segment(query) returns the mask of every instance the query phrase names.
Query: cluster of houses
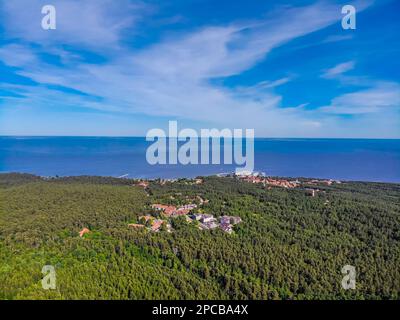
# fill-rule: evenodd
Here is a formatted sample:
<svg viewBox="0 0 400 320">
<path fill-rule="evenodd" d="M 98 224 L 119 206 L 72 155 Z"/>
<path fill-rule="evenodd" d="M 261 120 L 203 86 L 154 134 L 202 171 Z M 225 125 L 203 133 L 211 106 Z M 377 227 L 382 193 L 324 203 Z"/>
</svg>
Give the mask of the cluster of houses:
<svg viewBox="0 0 400 320">
<path fill-rule="evenodd" d="M 172 205 L 152 204 L 151 208 L 162 213 L 165 218 L 172 218 L 180 216 L 185 216 L 188 222 L 197 221 L 200 230 L 209 230 L 219 228 L 229 234 L 233 232 L 233 226 L 242 222 L 241 218 L 237 216 L 222 216 L 216 219 L 212 214 L 196 213 L 191 212 L 199 206 L 210 202 L 197 195 L 195 201 L 199 204 L 191 203 L 177 207 Z M 264 173 L 243 172 L 238 174 L 234 174 L 235 177 L 243 181 L 256 184 L 262 184 L 269 188 L 273 187 L 294 188 L 299 187 L 303 184 L 308 185 L 320 185 L 324 184 L 329 186 L 335 183 L 341 183 L 340 181 L 332 180 L 323 180 L 315 179 L 303 182 L 296 180 L 291 180 L 266 177 Z M 139 223 L 132 223 L 127 225 L 132 228 L 146 228 L 151 231 L 158 232 L 163 229 L 169 232 L 173 231 L 171 225 L 168 220 L 156 218 L 150 215 L 139 216 Z M 320 192 L 325 192 L 318 189 L 305 188 L 306 195 L 313 197 Z M 149 185 L 150 180 L 138 180 L 135 185 L 147 189 Z M 203 184 L 203 179 L 197 178 L 188 180 L 190 184 Z M 160 185 L 177 181 L 176 179 L 159 180 Z M 86 228 L 84 228 L 79 233 L 80 238 L 91 231 Z M 231 176 L 231 174 L 221 174 L 218 176 Z M 324 204 L 329 204 L 329 200 L 326 200 Z"/>
<path fill-rule="evenodd" d="M 187 195 L 186 200 L 186 201 L 190 201 L 192 202 L 187 204 L 177 207 L 172 205 L 154 204 L 151 205 L 151 208 L 157 211 L 159 211 L 163 213 L 163 215 L 169 218 L 171 217 L 182 216 L 188 215 L 191 211 L 204 204 L 206 204 L 210 201 L 206 199 L 204 199 L 200 196 L 197 195 L 195 198 L 189 198 Z M 170 199 L 175 199 L 175 197 L 171 196 Z M 181 196 L 183 194 L 179 193 L 177 195 Z M 193 202 L 197 202 L 199 204 L 193 203 Z"/>
<path fill-rule="evenodd" d="M 168 217 L 172 217 L 186 215 L 192 210 L 198 207 L 197 206 L 196 204 L 189 204 L 178 207 L 170 205 L 154 204 L 150 207 L 158 211 L 161 211 L 164 215 Z"/>
<path fill-rule="evenodd" d="M 329 179 L 327 180 L 322 180 L 315 179 L 305 182 L 305 184 L 312 185 L 327 185 L 329 186 L 333 184 L 333 183 L 340 184 L 341 184 L 341 181 Z"/>
<path fill-rule="evenodd" d="M 246 173 L 236 174 L 235 176 L 242 181 L 257 184 L 262 184 L 270 189 L 272 187 L 281 187 L 290 189 L 293 188 L 301 187 L 302 184 L 311 186 L 316 185 L 325 185 L 329 186 L 335 183 L 340 184 L 341 181 L 331 179 L 327 180 L 314 179 L 309 181 L 300 182 L 299 180 L 289 180 L 285 179 L 277 178 L 266 177 L 264 173 L 251 173 L 244 172 Z M 306 188 L 305 190 L 307 195 L 314 197 L 321 190 L 317 189 Z"/>
<path fill-rule="evenodd" d="M 135 228 L 143 228 L 147 227 L 150 231 L 157 232 L 161 230 L 164 225 L 166 230 L 166 231 L 171 232 L 172 229 L 170 224 L 166 220 L 158 219 L 155 218 L 149 215 L 147 215 L 139 217 L 139 222 L 141 223 L 135 224 L 128 224 L 128 227 Z"/>
<path fill-rule="evenodd" d="M 264 181 L 265 185 L 281 187 L 286 188 L 295 188 L 300 186 L 300 182 L 298 180 L 292 181 L 284 179 L 278 179 L 266 178 Z"/>
<path fill-rule="evenodd" d="M 149 187 L 150 182 L 157 183 L 161 185 L 165 185 L 167 183 L 173 183 L 178 181 L 178 179 L 159 179 L 155 180 L 139 179 L 138 181 L 137 179 L 134 185 L 134 186 L 138 186 L 143 188 L 145 189 Z M 203 183 L 205 181 L 201 178 L 196 178 L 192 179 L 185 179 L 185 183 L 189 185 L 198 185 Z"/>
<path fill-rule="evenodd" d="M 241 175 L 242 176 L 238 176 L 240 180 L 251 183 L 257 184 L 261 183 L 265 186 L 271 186 L 287 188 L 294 188 L 299 187 L 301 183 L 297 180 L 293 180 L 281 179 L 265 177 L 262 175 L 249 175 L 245 176 Z"/>
<path fill-rule="evenodd" d="M 200 185 L 198 184 L 203 184 L 204 181 L 202 180 L 204 179 L 198 178 L 194 179 L 193 179 L 188 183 L 193 184 L 195 184 Z"/>
<path fill-rule="evenodd" d="M 210 214 L 194 214 L 189 216 L 190 219 L 194 221 L 198 221 L 199 223 L 199 228 L 202 230 L 208 230 L 218 228 L 218 227 L 225 232 L 231 234 L 233 231 L 233 225 L 237 224 L 241 222 L 242 222 L 241 218 L 236 216 L 223 216 L 219 218 L 219 220 L 212 215 Z"/>
<path fill-rule="evenodd" d="M 172 205 L 154 204 L 151 205 L 152 209 L 161 212 L 164 218 L 172 218 L 180 216 L 185 216 L 188 222 L 192 222 L 196 221 L 200 230 L 209 230 L 219 228 L 225 232 L 229 233 L 229 234 L 233 232 L 233 226 L 243 221 L 240 217 L 232 216 L 223 216 L 218 219 L 211 214 L 197 213 L 191 213 L 193 209 L 197 208 L 198 204 L 190 203 L 177 207 Z M 172 230 L 170 223 L 165 219 L 158 219 L 150 215 L 146 215 L 139 217 L 139 223 L 134 223 L 127 225 L 132 228 L 146 228 L 151 231 L 156 232 L 160 231 L 164 227 L 166 231 L 171 232 Z M 209 201 L 197 196 L 200 205 Z"/>
<path fill-rule="evenodd" d="M 263 184 L 264 186 L 273 187 L 294 188 L 299 187 L 303 184 L 310 185 L 325 185 L 329 186 L 335 183 L 340 184 L 341 181 L 329 179 L 315 179 L 307 181 L 301 182 L 298 180 L 291 180 L 279 178 L 275 178 L 267 177 L 265 173 L 259 172 L 254 172 L 242 171 L 242 172 L 231 174 L 230 173 L 224 174 L 220 174 L 217 176 L 233 176 L 243 181 L 256 184 Z M 188 179 L 187 184 L 202 184 L 204 181 L 200 178 L 196 178 L 194 179 Z M 149 180 L 140 180 L 136 185 L 144 188 L 145 190 L 149 185 Z M 163 179 L 158 182 L 163 185 L 168 182 L 172 183 L 178 180 L 174 179 Z"/>
</svg>

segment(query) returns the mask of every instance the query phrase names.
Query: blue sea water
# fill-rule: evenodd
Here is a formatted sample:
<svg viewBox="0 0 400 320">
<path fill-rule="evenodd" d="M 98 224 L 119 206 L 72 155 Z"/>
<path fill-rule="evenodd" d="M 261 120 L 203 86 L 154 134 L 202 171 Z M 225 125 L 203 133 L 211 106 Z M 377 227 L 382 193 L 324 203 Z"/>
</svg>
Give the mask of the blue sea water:
<svg viewBox="0 0 400 320">
<path fill-rule="evenodd" d="M 131 178 L 164 178 L 193 177 L 201 175 L 209 175 L 234 171 L 236 165 L 149 165 L 146 160 L 146 149 L 151 143 L 142 138 L 78 137 L 8 137 L 2 136 L 0 140 L 0 172 L 18 172 L 29 173 L 45 176 L 95 175 L 108 176 L 119 176 L 126 175 Z M 400 140 L 337 139 L 255 139 L 255 170 L 274 176 L 328 178 L 344 180 L 391 182 L 400 182 Z"/>
</svg>

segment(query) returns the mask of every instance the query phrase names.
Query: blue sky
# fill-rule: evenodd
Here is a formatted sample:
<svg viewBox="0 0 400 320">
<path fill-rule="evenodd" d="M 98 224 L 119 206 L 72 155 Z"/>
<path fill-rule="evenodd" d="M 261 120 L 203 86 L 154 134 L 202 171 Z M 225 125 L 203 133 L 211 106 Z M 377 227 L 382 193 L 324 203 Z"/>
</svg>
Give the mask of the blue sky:
<svg viewBox="0 0 400 320">
<path fill-rule="evenodd" d="M 96 0 L 15 0 L 0 2 L 0 135 L 54 135 L 143 136 L 150 128 L 167 128 L 169 120 L 178 120 L 179 128 L 253 128 L 257 137 L 334 137 L 357 138 L 400 138 L 400 64 L 399 19 L 400 5 L 398 1 L 232 1 L 178 0 L 174 1 Z M 41 29 L 41 7 L 47 4 L 55 5 L 57 12 L 57 30 Z M 344 30 L 341 25 L 343 4 L 353 4 L 357 10 L 357 30 Z"/>
</svg>

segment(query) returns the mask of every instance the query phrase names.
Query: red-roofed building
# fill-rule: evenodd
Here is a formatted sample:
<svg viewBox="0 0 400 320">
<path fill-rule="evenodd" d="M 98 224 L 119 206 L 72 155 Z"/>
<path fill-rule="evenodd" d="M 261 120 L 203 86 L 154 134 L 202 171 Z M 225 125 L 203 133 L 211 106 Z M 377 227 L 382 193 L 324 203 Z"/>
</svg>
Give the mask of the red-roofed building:
<svg viewBox="0 0 400 320">
<path fill-rule="evenodd" d="M 151 217 L 153 216 L 145 215 L 147 216 L 143 216 L 139 217 L 139 220 L 144 222 L 145 223 L 150 220 L 155 218 Z"/>
<path fill-rule="evenodd" d="M 90 230 L 88 228 L 84 228 L 79 232 L 79 236 L 82 237 L 83 237 L 84 234 L 90 233 Z"/>
<path fill-rule="evenodd" d="M 156 221 L 155 219 L 151 227 L 151 230 L 155 232 L 159 231 L 159 230 L 164 222 L 165 221 L 161 220 L 157 219 Z"/>
<path fill-rule="evenodd" d="M 138 183 L 137 186 L 144 187 L 142 188 L 147 188 L 149 184 L 147 181 L 142 181 Z"/>
<path fill-rule="evenodd" d="M 165 215 L 170 216 L 176 211 L 176 207 L 174 206 L 165 205 L 159 204 L 153 204 L 151 207 L 154 209 L 161 211 L 163 211 Z"/>
<path fill-rule="evenodd" d="M 165 205 L 157 204 L 153 204 L 151 207 L 154 209 L 161 211 L 168 217 L 174 216 L 187 215 L 190 211 L 192 209 L 196 207 L 193 205 L 186 205 L 179 208 L 177 208 L 174 206 Z"/>
<path fill-rule="evenodd" d="M 190 211 L 190 209 L 182 209 L 180 208 L 171 214 L 174 216 L 176 216 L 187 215 Z"/>
</svg>

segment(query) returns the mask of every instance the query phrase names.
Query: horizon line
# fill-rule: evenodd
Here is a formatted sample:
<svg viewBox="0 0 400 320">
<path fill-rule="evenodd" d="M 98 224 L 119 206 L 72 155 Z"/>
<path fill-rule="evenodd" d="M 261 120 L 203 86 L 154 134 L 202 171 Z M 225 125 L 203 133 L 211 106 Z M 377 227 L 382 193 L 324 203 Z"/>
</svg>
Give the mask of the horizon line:
<svg viewBox="0 0 400 320">
<path fill-rule="evenodd" d="M 0 134 L 0 138 L 33 138 L 146 138 L 146 136 L 139 136 L 134 135 L 130 136 L 104 135 L 4 135 Z M 254 137 L 254 139 L 328 139 L 355 140 L 400 140 L 400 137 L 392 138 L 394 137 L 265 137 L 262 136 L 258 137 Z M 176 136 L 166 136 L 166 138 L 179 138 Z M 202 137 L 190 137 L 198 139 Z M 214 137 L 211 136 L 207 139 Z M 224 138 L 223 136 L 219 138 Z M 247 137 L 243 137 L 244 139 Z"/>
</svg>

